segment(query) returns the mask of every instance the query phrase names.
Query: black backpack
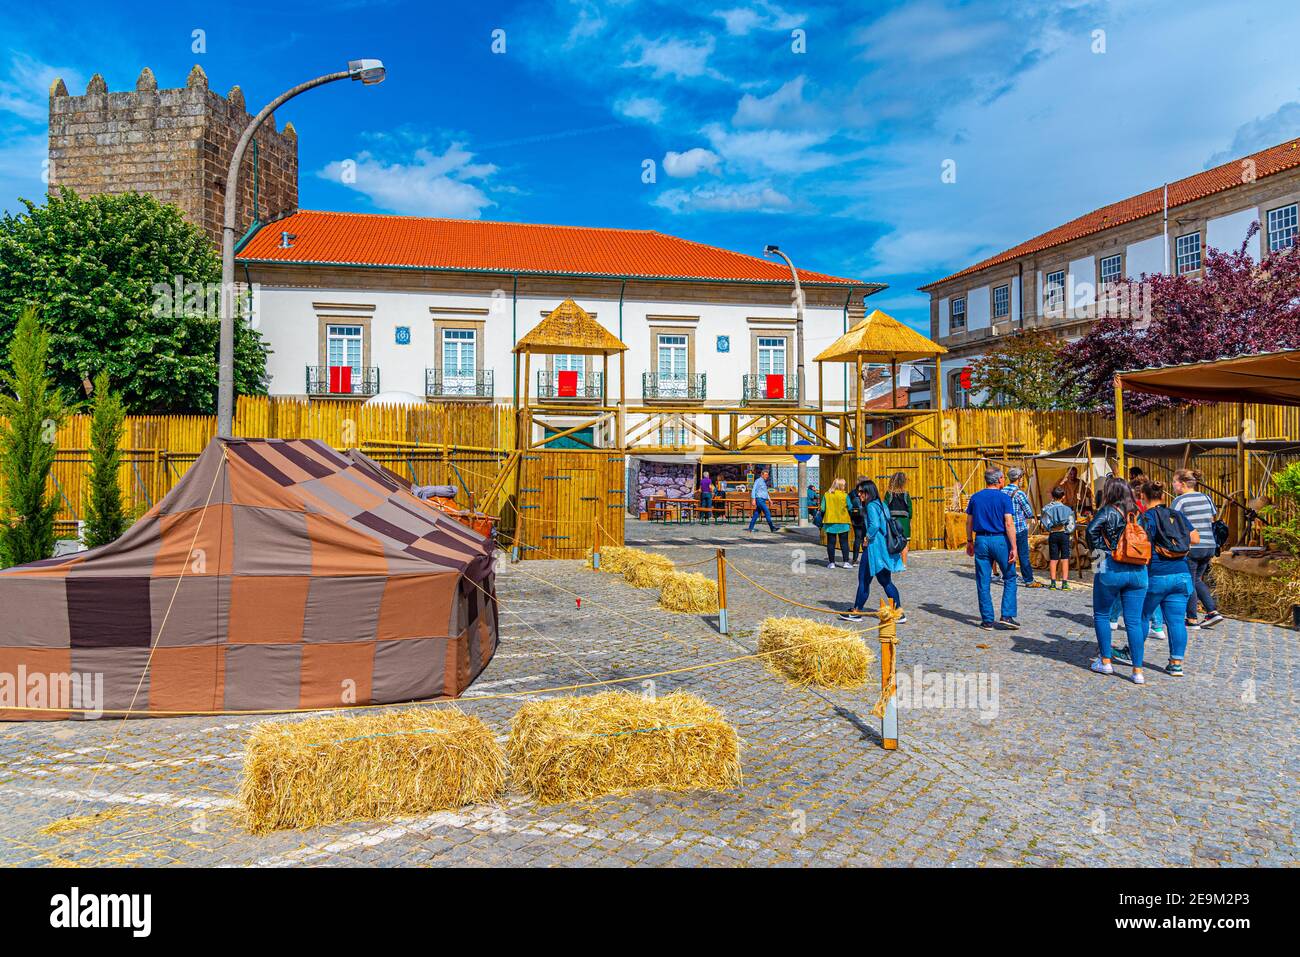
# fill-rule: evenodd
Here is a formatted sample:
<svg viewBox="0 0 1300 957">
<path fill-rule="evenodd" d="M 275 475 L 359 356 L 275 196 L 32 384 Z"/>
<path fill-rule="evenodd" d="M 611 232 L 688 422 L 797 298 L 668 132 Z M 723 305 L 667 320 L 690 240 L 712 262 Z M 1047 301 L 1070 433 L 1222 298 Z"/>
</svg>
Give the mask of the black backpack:
<svg viewBox="0 0 1300 957">
<path fill-rule="evenodd" d="M 1191 548 L 1190 531 L 1190 524 L 1183 516 L 1164 506 L 1156 506 L 1148 511 L 1155 519 L 1155 531 L 1152 541 L 1153 550 L 1162 557 L 1168 559 L 1186 558 Z"/>
<path fill-rule="evenodd" d="M 901 526 L 896 518 L 889 513 L 882 502 L 876 501 L 881 505 L 886 517 L 884 525 L 884 541 L 887 552 L 891 555 L 901 554 L 908 544 L 908 539 L 903 535 Z"/>
<path fill-rule="evenodd" d="M 1230 529 L 1227 523 L 1220 519 L 1213 521 L 1212 528 L 1213 535 L 1215 542 L 1215 556 L 1219 555 L 1224 544 L 1226 544 L 1230 535 Z"/>
</svg>

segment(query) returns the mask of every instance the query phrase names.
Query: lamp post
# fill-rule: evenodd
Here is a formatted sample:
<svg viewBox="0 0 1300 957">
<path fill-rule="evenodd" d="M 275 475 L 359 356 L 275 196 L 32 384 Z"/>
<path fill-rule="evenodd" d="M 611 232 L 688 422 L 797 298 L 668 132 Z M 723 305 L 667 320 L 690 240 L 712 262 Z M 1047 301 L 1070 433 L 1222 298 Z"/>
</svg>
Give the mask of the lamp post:
<svg viewBox="0 0 1300 957">
<path fill-rule="evenodd" d="M 764 249 L 764 255 L 780 257 L 788 265 L 793 279 L 794 289 L 794 302 L 796 314 L 797 386 L 796 406 L 801 409 L 805 407 L 804 331 L 804 301 L 799 276 L 791 259 L 776 244 L 768 244 Z M 807 462 L 799 461 L 797 465 L 797 478 L 799 501 L 799 510 L 798 527 L 805 528 L 810 525 L 807 510 L 806 490 L 807 486 Z"/>
<path fill-rule="evenodd" d="M 365 86 L 382 82 L 386 71 L 381 61 L 375 58 L 349 61 L 347 69 L 315 78 L 291 88 L 267 104 L 253 119 L 243 132 L 234 149 L 227 175 L 225 188 L 222 245 L 222 279 L 218 382 L 218 436 L 228 438 L 233 436 L 234 389 L 234 255 L 236 220 L 239 194 L 238 179 L 243 157 L 258 128 L 273 112 L 290 99 L 307 90 L 341 79 L 360 80 Z"/>
</svg>

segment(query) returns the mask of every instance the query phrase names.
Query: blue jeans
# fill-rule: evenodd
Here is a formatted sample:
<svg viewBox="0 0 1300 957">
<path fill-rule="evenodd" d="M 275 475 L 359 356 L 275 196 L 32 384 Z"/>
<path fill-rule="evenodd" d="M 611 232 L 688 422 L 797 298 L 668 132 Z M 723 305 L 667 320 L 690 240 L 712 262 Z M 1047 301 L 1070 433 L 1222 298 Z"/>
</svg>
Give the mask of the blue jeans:
<svg viewBox="0 0 1300 957">
<path fill-rule="evenodd" d="M 854 605 L 855 609 L 866 610 L 866 605 L 869 595 L 871 577 L 868 557 L 864 554 L 858 567 L 859 575 L 859 582 Z M 887 597 L 892 600 L 896 608 L 901 608 L 901 598 L 896 586 L 892 582 L 891 572 L 887 569 L 881 569 L 874 577 L 883 587 Z"/>
<path fill-rule="evenodd" d="M 754 501 L 754 510 L 748 527 L 750 531 L 754 530 L 755 525 L 760 513 L 764 516 L 771 531 L 777 531 L 773 523 L 768 501 L 765 497 Z"/>
<path fill-rule="evenodd" d="M 1018 562 L 1022 581 L 1026 586 L 1034 581 L 1029 540 L 1029 533 L 1027 529 L 1016 533 L 1016 543 Z"/>
<path fill-rule="evenodd" d="M 1188 631 L 1183 617 L 1189 597 L 1195 593 L 1189 572 L 1149 576 L 1147 592 L 1143 607 L 1144 618 L 1160 615 L 1163 608 L 1169 643 L 1169 657 L 1174 660 L 1182 661 L 1188 641 Z"/>
<path fill-rule="evenodd" d="M 1001 618 L 1014 618 L 1017 613 L 1016 591 L 1017 580 L 1013 570 L 1009 566 L 1009 544 L 1005 535 L 981 534 L 976 536 L 974 557 L 980 616 L 982 623 L 991 623 L 994 619 L 993 604 L 991 592 L 991 574 L 995 564 L 1005 581 L 1001 602 Z"/>
<path fill-rule="evenodd" d="M 709 519 L 713 498 L 712 494 L 708 493 L 701 493 L 700 498 L 700 517 L 702 522 L 707 523 Z"/>
<path fill-rule="evenodd" d="M 1188 599 L 1186 606 L 1186 619 L 1195 619 L 1197 615 L 1198 598 L 1208 614 L 1217 610 L 1217 605 L 1210 587 L 1204 578 L 1209 569 L 1213 554 L 1209 553 L 1202 556 L 1188 556 L 1187 562 L 1194 590 L 1192 595 Z"/>
<path fill-rule="evenodd" d="M 1148 586 L 1147 569 L 1145 565 L 1129 565 L 1107 561 L 1105 570 L 1095 576 L 1093 586 L 1094 627 L 1101 657 L 1108 660 L 1112 657 L 1111 632 L 1109 614 L 1117 599 L 1121 602 L 1132 662 L 1135 668 L 1141 668 L 1147 627 L 1143 614 L 1143 606 Z"/>
<path fill-rule="evenodd" d="M 1161 606 L 1157 605 L 1151 617 L 1150 625 L 1154 628 L 1159 629 L 1164 628 L 1164 617 Z M 1119 620 L 1121 612 L 1121 601 L 1117 597 L 1108 616 L 1111 623 L 1115 623 Z"/>
</svg>

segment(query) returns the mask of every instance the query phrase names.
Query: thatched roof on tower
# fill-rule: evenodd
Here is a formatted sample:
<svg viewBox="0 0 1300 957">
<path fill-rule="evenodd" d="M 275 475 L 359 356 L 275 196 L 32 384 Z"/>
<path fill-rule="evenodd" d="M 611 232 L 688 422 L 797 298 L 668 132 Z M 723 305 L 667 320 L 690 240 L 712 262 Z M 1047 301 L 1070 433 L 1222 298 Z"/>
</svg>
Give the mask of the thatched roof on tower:
<svg viewBox="0 0 1300 957">
<path fill-rule="evenodd" d="M 571 299 L 566 299 L 518 341 L 513 351 L 517 353 L 550 354 L 581 354 L 604 355 L 626 351 L 628 347 Z"/>
<path fill-rule="evenodd" d="M 878 363 L 914 361 L 933 358 L 947 352 L 946 348 L 915 331 L 880 310 L 874 310 L 813 359 L 819 362 L 854 362 L 860 357 L 864 363 Z"/>
</svg>

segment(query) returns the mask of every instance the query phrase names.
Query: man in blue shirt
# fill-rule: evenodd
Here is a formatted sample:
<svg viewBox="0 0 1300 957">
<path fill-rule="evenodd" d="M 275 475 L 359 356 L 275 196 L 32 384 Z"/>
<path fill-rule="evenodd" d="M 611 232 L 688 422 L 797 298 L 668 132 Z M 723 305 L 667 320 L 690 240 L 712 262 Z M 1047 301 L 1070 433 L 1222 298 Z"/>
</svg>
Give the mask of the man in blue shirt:
<svg viewBox="0 0 1300 957">
<path fill-rule="evenodd" d="M 1010 468 L 1007 473 L 1008 483 L 1003 488 L 1003 492 L 1010 497 L 1012 504 L 1012 512 L 1016 535 L 1016 546 L 1015 551 L 1018 557 L 1022 584 L 1026 587 L 1041 587 L 1041 583 L 1034 581 L 1029 543 L 1029 522 L 1035 519 L 1034 511 L 1026 493 L 1018 485 L 1024 474 L 1024 470 L 1019 468 Z"/>
<path fill-rule="evenodd" d="M 970 497 L 967 508 L 967 554 L 974 556 L 981 628 L 987 630 L 994 628 L 991 588 L 991 571 L 996 564 L 1005 581 L 1001 604 L 1001 626 L 1008 628 L 1018 628 L 1016 599 L 1017 579 L 1014 570 L 1017 557 L 1016 530 L 1012 501 L 1000 488 L 1003 476 L 999 468 L 987 468 L 984 474 L 986 487 Z"/>
<path fill-rule="evenodd" d="M 777 530 L 772 520 L 769 503 L 769 493 L 767 483 L 769 472 L 765 467 L 761 473 L 753 482 L 751 496 L 753 507 L 753 512 L 748 530 L 753 531 L 760 512 L 763 514 L 771 531 L 776 532 Z"/>
</svg>

